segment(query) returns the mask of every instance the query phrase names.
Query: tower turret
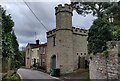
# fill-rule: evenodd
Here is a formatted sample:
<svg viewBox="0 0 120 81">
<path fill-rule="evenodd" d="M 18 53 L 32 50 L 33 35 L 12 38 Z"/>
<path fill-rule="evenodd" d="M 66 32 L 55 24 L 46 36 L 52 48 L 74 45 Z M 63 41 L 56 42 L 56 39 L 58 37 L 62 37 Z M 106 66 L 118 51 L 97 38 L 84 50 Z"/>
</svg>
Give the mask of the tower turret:
<svg viewBox="0 0 120 81">
<path fill-rule="evenodd" d="M 56 29 L 58 30 L 63 29 L 66 30 L 64 29 L 68 29 L 72 30 L 72 7 L 70 5 L 66 4 L 63 6 L 61 5 L 63 4 L 59 4 L 58 7 L 55 7 L 56 23 Z"/>
<path fill-rule="evenodd" d="M 72 41 L 73 43 L 72 34 L 72 9 L 70 5 L 66 4 L 63 6 L 61 4 L 59 5 L 57 6 L 59 7 L 55 7 L 56 23 L 56 48 L 60 48 L 58 49 L 57 50 L 57 56 L 60 58 L 57 58 L 57 68 L 60 68 L 61 69 L 61 73 L 68 73 L 73 72 L 73 45 Z"/>
</svg>

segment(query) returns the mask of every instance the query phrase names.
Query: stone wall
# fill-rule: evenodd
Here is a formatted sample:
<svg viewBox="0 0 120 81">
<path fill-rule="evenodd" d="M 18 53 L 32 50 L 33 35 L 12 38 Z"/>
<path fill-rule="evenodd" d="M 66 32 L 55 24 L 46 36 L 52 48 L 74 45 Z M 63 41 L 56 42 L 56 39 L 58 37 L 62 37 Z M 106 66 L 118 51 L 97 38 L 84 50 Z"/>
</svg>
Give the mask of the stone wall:
<svg viewBox="0 0 120 81">
<path fill-rule="evenodd" d="M 119 42 L 115 42 L 111 41 L 113 42 L 108 42 L 108 48 L 107 52 L 108 50 L 108 56 L 106 53 L 96 54 L 98 55 L 91 55 L 90 58 L 89 70 L 90 74 L 90 79 L 120 79 L 120 57 L 118 56 L 120 47 L 120 40 Z M 105 56 L 107 55 L 107 57 Z"/>
</svg>

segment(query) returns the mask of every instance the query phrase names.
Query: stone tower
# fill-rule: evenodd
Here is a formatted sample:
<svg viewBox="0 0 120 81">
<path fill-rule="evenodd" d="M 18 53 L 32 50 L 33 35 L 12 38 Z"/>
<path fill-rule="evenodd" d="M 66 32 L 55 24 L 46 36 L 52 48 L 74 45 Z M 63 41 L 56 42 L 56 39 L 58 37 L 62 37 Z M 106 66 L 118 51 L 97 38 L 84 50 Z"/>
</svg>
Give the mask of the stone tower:
<svg viewBox="0 0 120 81">
<path fill-rule="evenodd" d="M 60 67 L 62 71 L 60 72 L 64 72 L 68 73 L 73 71 L 73 51 L 72 36 L 72 8 L 67 4 L 66 3 L 63 7 L 60 3 L 60 5 L 57 6 L 59 7 L 55 7 L 56 23 L 56 40 L 57 38 L 56 43 L 56 48 L 58 47 L 59 49 L 57 51 L 57 55 L 59 56 L 58 60 L 59 58 L 58 62 L 59 60 L 58 65 L 59 63 L 58 67 Z"/>
<path fill-rule="evenodd" d="M 52 30 L 47 32 L 47 72 L 50 72 L 51 69 L 58 68 L 60 69 L 61 74 L 69 73 L 73 72 L 73 71 L 78 69 L 84 67 L 85 63 L 85 59 L 82 60 L 83 57 L 84 59 L 87 55 L 87 35 L 88 31 L 87 30 L 78 28 L 72 27 L 72 9 L 70 5 L 66 4 L 63 7 L 61 4 L 56 7 L 55 6 L 56 23 L 56 28 Z"/>
</svg>

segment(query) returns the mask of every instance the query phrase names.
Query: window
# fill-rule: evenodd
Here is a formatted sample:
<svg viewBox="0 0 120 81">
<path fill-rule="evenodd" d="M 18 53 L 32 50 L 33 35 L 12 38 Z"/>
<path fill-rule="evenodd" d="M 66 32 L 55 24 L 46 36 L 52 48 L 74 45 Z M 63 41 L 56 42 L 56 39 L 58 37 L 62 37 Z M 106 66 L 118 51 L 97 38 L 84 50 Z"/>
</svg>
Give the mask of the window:
<svg viewBox="0 0 120 81">
<path fill-rule="evenodd" d="M 39 63 L 39 59 L 37 59 L 37 63 Z"/>
<path fill-rule="evenodd" d="M 42 59 L 43 62 L 45 62 L 45 59 Z"/>
<path fill-rule="evenodd" d="M 43 49 L 43 54 L 45 54 L 45 46 Z"/>
<path fill-rule="evenodd" d="M 40 49 L 40 54 L 45 54 L 45 49 L 46 48 L 42 47 Z"/>
<path fill-rule="evenodd" d="M 56 46 L 56 37 L 54 35 L 53 40 L 53 46 Z"/>
<path fill-rule="evenodd" d="M 34 59 L 32 59 L 32 62 L 34 62 Z"/>
<path fill-rule="evenodd" d="M 37 50 L 37 55 L 39 58 L 39 50 Z"/>
<path fill-rule="evenodd" d="M 29 47 L 28 49 L 28 55 L 29 53 Z"/>
</svg>

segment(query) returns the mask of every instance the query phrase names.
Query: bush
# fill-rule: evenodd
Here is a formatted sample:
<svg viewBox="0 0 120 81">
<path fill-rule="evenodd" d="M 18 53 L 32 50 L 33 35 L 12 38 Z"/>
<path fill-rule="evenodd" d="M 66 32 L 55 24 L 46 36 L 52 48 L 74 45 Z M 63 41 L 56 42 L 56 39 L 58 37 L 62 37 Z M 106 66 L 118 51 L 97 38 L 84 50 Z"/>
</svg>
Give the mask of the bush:
<svg viewBox="0 0 120 81">
<path fill-rule="evenodd" d="M 120 40 L 120 25 L 114 27 L 113 36 L 113 40 L 118 41 Z"/>
<path fill-rule="evenodd" d="M 14 75 L 7 76 L 3 78 L 3 81 L 19 81 L 19 79 L 17 75 L 18 74 L 12 74 Z"/>
<path fill-rule="evenodd" d="M 96 19 L 93 23 L 93 24 L 89 30 L 87 41 L 88 41 L 88 52 L 89 54 L 93 53 L 94 54 L 101 53 L 106 50 L 107 50 L 107 47 L 106 42 L 113 40 L 112 39 L 112 29 L 107 19 L 103 18 L 100 18 Z"/>
</svg>

